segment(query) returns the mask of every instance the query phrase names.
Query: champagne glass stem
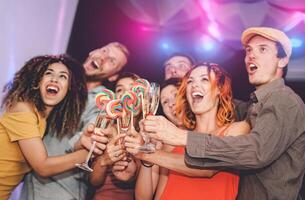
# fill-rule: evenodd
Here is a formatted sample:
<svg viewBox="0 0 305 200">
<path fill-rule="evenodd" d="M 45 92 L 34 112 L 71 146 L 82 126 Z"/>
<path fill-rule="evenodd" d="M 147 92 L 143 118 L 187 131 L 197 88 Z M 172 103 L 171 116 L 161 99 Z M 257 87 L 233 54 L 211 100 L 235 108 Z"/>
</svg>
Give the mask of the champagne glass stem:
<svg viewBox="0 0 305 200">
<path fill-rule="evenodd" d="M 96 141 L 94 141 L 92 145 L 86 158 L 86 159 L 85 163 L 89 163 L 89 161 L 91 157 L 96 144 Z"/>
</svg>

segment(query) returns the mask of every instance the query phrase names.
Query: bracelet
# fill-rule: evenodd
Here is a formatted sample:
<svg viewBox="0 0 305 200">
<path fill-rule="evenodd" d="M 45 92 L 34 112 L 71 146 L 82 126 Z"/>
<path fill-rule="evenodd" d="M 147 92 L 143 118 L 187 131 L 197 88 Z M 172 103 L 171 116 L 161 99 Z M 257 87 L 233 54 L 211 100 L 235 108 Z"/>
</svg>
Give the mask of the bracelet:
<svg viewBox="0 0 305 200">
<path fill-rule="evenodd" d="M 142 160 L 140 160 L 141 164 L 145 167 L 150 168 L 154 165 L 153 163 L 149 164 L 146 163 Z"/>
</svg>

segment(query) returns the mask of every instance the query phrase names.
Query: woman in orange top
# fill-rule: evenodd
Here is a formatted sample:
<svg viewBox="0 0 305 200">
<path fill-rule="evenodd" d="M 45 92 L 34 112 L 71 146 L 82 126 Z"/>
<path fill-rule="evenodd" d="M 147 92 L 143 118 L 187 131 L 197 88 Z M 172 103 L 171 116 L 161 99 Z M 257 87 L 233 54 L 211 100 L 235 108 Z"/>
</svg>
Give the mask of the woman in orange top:
<svg viewBox="0 0 305 200">
<path fill-rule="evenodd" d="M 176 103 L 177 109 L 177 113 L 181 113 L 182 117 L 181 119 L 185 127 L 190 130 L 195 130 L 199 132 L 219 135 L 220 137 L 229 135 L 233 136 L 232 133 L 240 132 L 245 133 L 249 132 L 250 126 L 245 122 L 238 122 L 232 123 L 234 120 L 234 107 L 232 101 L 232 95 L 230 79 L 223 69 L 216 64 L 200 63 L 190 70 L 183 79 L 178 94 Z M 147 154 L 139 153 L 135 150 L 137 145 L 134 138 L 126 138 L 126 142 L 127 150 L 135 154 L 137 158 L 160 166 L 158 181 L 155 194 L 155 199 L 187 199 L 232 200 L 236 198 L 238 189 L 238 175 L 232 172 L 212 170 L 195 169 L 187 167 L 184 162 L 184 149 L 181 147 L 170 148 L 166 147 L 151 154 Z M 140 199 L 151 199 L 155 190 L 155 185 L 156 178 L 153 178 L 151 169 L 146 164 L 141 167 L 136 186 L 136 197 Z M 185 135 L 186 130 L 181 130 L 162 116 L 149 116 L 144 120 L 142 130 L 149 132 L 159 132 L 157 130 L 178 131 Z M 149 192 L 143 193 L 144 190 Z"/>
<path fill-rule="evenodd" d="M 87 95 L 84 73 L 82 65 L 68 56 L 61 55 L 59 56 L 39 56 L 31 59 L 16 74 L 11 85 L 6 86 L 7 93 L 4 99 L 3 105 L 5 108 L 5 112 L 0 118 L 0 199 L 7 199 L 12 191 L 19 183 L 27 172 L 32 168 L 41 176 L 50 176 L 74 168 L 76 163 L 83 162 L 87 154 L 87 150 L 82 150 L 69 154 L 63 156 L 49 157 L 43 144 L 42 140 L 46 127 L 55 130 L 57 135 L 62 136 L 73 133 L 77 127 L 82 112 L 85 106 Z"/>
</svg>

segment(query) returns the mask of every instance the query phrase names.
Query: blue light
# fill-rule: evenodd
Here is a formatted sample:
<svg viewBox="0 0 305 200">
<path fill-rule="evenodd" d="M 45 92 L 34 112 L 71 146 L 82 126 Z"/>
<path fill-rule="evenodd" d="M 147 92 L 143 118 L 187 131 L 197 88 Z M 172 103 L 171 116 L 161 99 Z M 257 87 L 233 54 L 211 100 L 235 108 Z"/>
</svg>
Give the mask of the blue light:
<svg viewBox="0 0 305 200">
<path fill-rule="evenodd" d="M 203 49 L 207 51 L 210 51 L 214 49 L 215 45 L 214 43 L 207 43 L 203 44 Z"/>
<path fill-rule="evenodd" d="M 215 41 L 209 36 L 207 35 L 203 35 L 200 40 L 200 45 L 202 50 L 203 48 L 203 50 L 209 52 L 207 51 L 211 51 L 215 49 L 216 45 Z"/>
<path fill-rule="evenodd" d="M 301 46 L 302 46 L 303 42 L 301 39 L 295 38 L 291 38 L 291 43 L 293 48 L 297 48 Z"/>
<path fill-rule="evenodd" d="M 166 50 L 170 49 L 169 48 L 169 44 L 165 42 L 162 42 L 161 45 L 162 48 Z"/>
</svg>

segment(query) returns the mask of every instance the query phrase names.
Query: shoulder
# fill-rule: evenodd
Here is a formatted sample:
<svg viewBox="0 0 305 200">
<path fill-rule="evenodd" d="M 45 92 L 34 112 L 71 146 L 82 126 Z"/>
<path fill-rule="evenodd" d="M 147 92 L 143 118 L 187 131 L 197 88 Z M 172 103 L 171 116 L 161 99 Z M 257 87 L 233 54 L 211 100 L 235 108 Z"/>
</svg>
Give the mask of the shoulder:
<svg viewBox="0 0 305 200">
<path fill-rule="evenodd" d="M 17 103 L 8 109 L 7 110 L 8 113 L 23 112 L 27 112 L 34 113 L 34 109 L 33 105 L 28 102 L 17 102 Z"/>
<path fill-rule="evenodd" d="M 299 106 L 301 106 L 303 103 L 302 99 L 289 87 L 288 86 L 284 86 L 284 87 L 279 88 L 273 92 L 271 94 L 269 99 L 271 104 L 276 105 L 284 106 L 282 105 L 288 105 L 288 107 Z"/>
<path fill-rule="evenodd" d="M 245 121 L 241 121 L 239 122 L 235 122 L 229 125 L 229 126 L 226 131 L 225 135 L 228 136 L 233 136 L 244 135 L 249 133 L 251 129 L 250 124 Z"/>
</svg>

